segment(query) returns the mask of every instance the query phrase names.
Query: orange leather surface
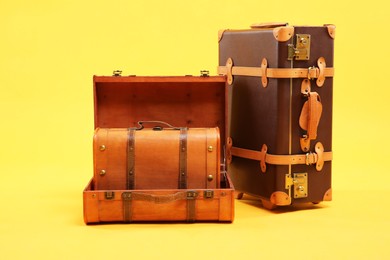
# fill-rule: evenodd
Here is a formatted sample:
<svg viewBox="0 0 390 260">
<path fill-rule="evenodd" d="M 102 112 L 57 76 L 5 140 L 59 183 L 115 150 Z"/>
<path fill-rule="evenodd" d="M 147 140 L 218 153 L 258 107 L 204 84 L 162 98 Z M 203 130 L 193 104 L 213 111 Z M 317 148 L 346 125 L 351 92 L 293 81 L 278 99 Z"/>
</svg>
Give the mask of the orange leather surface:
<svg viewBox="0 0 390 260">
<path fill-rule="evenodd" d="M 165 188 L 170 189 L 178 188 L 179 168 L 179 131 L 170 129 L 158 131 L 146 128 L 135 132 L 135 167 L 134 165 L 135 176 L 134 181 L 135 185 L 135 189 L 161 189 Z M 100 128 L 96 130 L 94 138 L 94 176 L 97 189 L 126 189 L 127 151 L 127 128 Z M 187 149 L 187 188 L 215 188 L 219 186 L 220 168 L 220 153 L 219 128 L 192 128 L 188 130 Z M 104 150 L 99 149 L 102 145 L 106 146 Z M 102 170 L 106 173 L 102 175 Z"/>
</svg>

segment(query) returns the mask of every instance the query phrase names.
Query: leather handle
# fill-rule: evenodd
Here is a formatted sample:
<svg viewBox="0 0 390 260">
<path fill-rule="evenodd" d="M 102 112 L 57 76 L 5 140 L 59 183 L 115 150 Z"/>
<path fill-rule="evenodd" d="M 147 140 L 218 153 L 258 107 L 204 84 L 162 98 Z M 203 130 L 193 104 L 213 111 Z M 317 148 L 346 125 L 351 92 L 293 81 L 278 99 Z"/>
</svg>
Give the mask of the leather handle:
<svg viewBox="0 0 390 260">
<path fill-rule="evenodd" d="M 137 122 L 139 126 L 136 130 L 140 130 L 144 129 L 144 124 L 158 124 L 153 127 L 157 129 L 155 130 L 160 130 L 164 129 L 160 126 L 163 125 L 164 125 L 171 129 L 178 130 L 183 129 L 179 127 L 175 127 L 168 123 L 163 121 L 147 120 L 149 121 L 139 121 Z"/>
<path fill-rule="evenodd" d="M 268 22 L 266 23 L 256 23 L 251 25 L 250 27 L 253 29 L 262 29 L 273 28 L 285 26 L 288 26 L 288 23 L 284 22 Z"/>
<path fill-rule="evenodd" d="M 301 93 L 309 99 L 304 103 L 299 120 L 299 124 L 302 129 L 307 131 L 307 134 L 301 138 L 300 142 L 302 150 L 306 152 L 310 149 L 310 140 L 315 140 L 317 137 L 317 131 L 320 120 L 322 113 L 322 105 L 320 97 L 317 92 L 311 92 L 310 81 L 306 79 L 302 81 L 301 89 Z"/>
<path fill-rule="evenodd" d="M 157 195 L 145 193 L 135 192 L 123 192 L 122 195 L 122 199 L 125 200 L 137 200 L 153 202 L 159 204 L 168 203 L 179 200 L 192 199 L 196 197 L 197 193 L 196 193 L 192 191 L 182 191 L 173 194 L 163 195 Z"/>
</svg>

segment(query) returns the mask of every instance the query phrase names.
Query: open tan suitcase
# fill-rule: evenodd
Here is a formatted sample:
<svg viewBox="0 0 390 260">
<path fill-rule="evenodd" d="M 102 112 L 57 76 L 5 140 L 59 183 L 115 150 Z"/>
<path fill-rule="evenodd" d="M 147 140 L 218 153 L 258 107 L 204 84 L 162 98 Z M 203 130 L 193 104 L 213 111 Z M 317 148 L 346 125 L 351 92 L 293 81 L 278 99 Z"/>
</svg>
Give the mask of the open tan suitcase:
<svg viewBox="0 0 390 260">
<path fill-rule="evenodd" d="M 117 75 L 113 76 L 94 76 L 95 135 L 94 140 L 94 176 L 83 192 L 84 214 L 85 223 L 164 221 L 209 221 L 232 222 L 234 218 L 234 195 L 233 186 L 225 171 L 224 142 L 220 144 L 219 140 L 226 140 L 227 110 L 225 77 L 220 76 L 212 77 L 207 76 L 195 77 L 191 76 L 175 77 L 141 77 Z M 172 150 L 180 151 L 182 143 L 184 128 L 187 136 L 185 147 L 188 151 L 186 164 L 181 163 L 181 154 L 175 151 L 173 156 L 157 155 Z M 187 172 L 185 180 L 175 173 L 164 172 L 165 158 L 173 158 L 176 172 L 185 167 Z M 157 140 L 161 140 L 161 134 L 172 140 L 159 147 L 150 146 Z M 145 121 L 151 126 L 141 130 L 139 121 Z M 129 153 L 132 140 L 135 140 L 135 154 Z M 135 166 L 128 162 L 132 156 L 136 157 Z M 154 121 L 168 122 L 171 126 L 166 126 Z M 135 169 L 135 178 L 130 177 L 131 169 Z M 151 161 L 141 162 L 137 158 Z M 191 156 L 191 151 L 198 156 Z M 161 179 L 161 174 L 168 177 Z M 154 177 L 159 180 L 154 182 Z"/>
<path fill-rule="evenodd" d="M 332 135 L 333 55 L 335 29 L 334 25 L 314 26 L 292 26 L 275 23 L 273 24 L 255 24 L 251 28 L 240 30 L 222 30 L 219 35 L 219 74 L 226 75 L 229 91 L 229 120 L 227 156 L 230 162 L 228 172 L 240 197 L 244 193 L 260 197 L 265 207 L 269 208 L 300 203 L 315 203 L 332 200 L 331 175 L 332 151 Z"/>
</svg>

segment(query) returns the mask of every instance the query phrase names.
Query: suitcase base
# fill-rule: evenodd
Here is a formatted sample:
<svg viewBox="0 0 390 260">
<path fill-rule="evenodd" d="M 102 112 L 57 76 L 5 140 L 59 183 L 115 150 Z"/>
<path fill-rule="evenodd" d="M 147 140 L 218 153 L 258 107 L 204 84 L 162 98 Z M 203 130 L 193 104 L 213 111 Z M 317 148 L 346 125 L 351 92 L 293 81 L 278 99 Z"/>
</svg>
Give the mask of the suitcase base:
<svg viewBox="0 0 390 260">
<path fill-rule="evenodd" d="M 201 221 L 210 222 L 233 222 L 234 218 L 234 188 L 228 176 L 224 172 L 221 177 L 221 186 L 217 189 L 171 189 L 149 190 L 95 190 L 94 179 L 91 180 L 83 192 L 84 214 L 84 220 L 86 224 L 111 223 L 152 222 L 197 222 Z"/>
</svg>

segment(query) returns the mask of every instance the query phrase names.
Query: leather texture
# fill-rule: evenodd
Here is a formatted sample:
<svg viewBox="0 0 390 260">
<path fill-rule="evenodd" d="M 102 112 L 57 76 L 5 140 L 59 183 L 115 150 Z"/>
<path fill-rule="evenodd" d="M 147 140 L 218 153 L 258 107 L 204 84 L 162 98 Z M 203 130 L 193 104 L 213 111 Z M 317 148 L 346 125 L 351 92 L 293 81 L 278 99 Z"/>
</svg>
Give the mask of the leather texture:
<svg viewBox="0 0 390 260">
<path fill-rule="evenodd" d="M 83 193 L 83 200 L 84 220 L 86 224 L 90 224 L 120 222 L 151 222 L 160 221 L 181 222 L 208 221 L 233 222 L 234 218 L 234 189 L 229 177 L 224 174 L 221 183 L 221 188 L 215 189 L 194 189 L 188 190 L 184 189 L 134 190 L 121 190 L 109 191 L 113 194 L 109 200 L 106 196 L 107 190 L 99 190 L 95 188 L 93 178 L 88 184 Z M 212 193 L 212 197 L 207 196 Z"/>
<path fill-rule="evenodd" d="M 262 173 L 266 172 L 266 168 L 265 164 L 280 165 L 296 165 L 300 164 L 305 165 L 316 165 L 316 170 L 321 171 L 324 162 L 333 160 L 333 152 L 324 152 L 323 145 L 320 143 L 316 143 L 316 152 L 314 152 L 303 154 L 281 155 L 268 154 L 267 151 L 268 147 L 264 144 L 261 150 L 262 151 L 258 151 L 240 148 L 232 146 L 228 153 L 234 156 L 254 160 L 260 161 L 261 167 L 260 166 Z"/>
<path fill-rule="evenodd" d="M 216 138 L 216 130 L 218 126 L 220 138 L 226 139 L 227 112 L 226 79 L 221 76 L 198 77 L 190 76 L 165 77 L 113 76 L 94 76 L 94 99 L 95 131 L 93 152 L 94 156 L 94 177 L 88 184 L 83 193 L 84 222 L 88 224 L 120 222 L 158 222 L 162 221 L 177 222 L 209 221 L 232 222 L 234 218 L 234 188 L 223 167 L 224 158 L 214 158 L 224 151 Z M 138 189 L 140 184 L 151 185 L 142 179 L 142 168 L 154 167 L 151 177 L 166 176 L 149 187 L 162 187 L 167 183 L 175 188 Z M 207 130 L 195 132 L 191 130 L 185 134 L 178 129 L 174 130 L 164 125 L 162 131 L 151 132 L 150 120 L 162 120 L 176 126 L 182 126 L 189 129 L 202 128 Z M 146 146 L 159 134 L 165 134 L 168 130 L 172 133 L 158 139 L 163 142 L 173 138 L 174 149 L 161 143 L 156 149 Z M 186 180 L 187 188 L 179 189 L 179 175 L 180 161 L 186 161 Z M 177 170 L 173 181 L 167 176 L 166 167 L 169 160 Z M 187 147 L 186 159 L 182 159 L 179 154 L 180 147 Z M 140 149 L 150 158 L 138 162 Z M 134 182 L 126 180 L 132 167 L 134 174 Z M 175 154 L 168 160 L 159 161 L 159 157 L 169 156 L 173 149 Z M 142 123 L 147 129 L 141 129 L 139 123 L 142 119 L 150 123 Z M 194 188 L 198 177 L 201 188 Z M 134 150 L 134 155 L 128 153 L 132 146 Z M 130 133 L 129 129 L 134 129 L 134 138 Z M 221 174 L 212 175 L 214 171 L 221 171 Z M 134 158 L 134 165 L 128 162 Z M 98 186 L 107 186 L 100 190 Z M 135 189 L 126 189 L 131 186 Z M 202 151 L 196 149 L 201 147 Z M 181 140 L 186 142 L 181 144 Z"/>
<path fill-rule="evenodd" d="M 227 82 L 233 82 L 233 75 L 234 76 L 244 76 L 261 77 L 262 81 L 263 87 L 267 87 L 267 81 L 263 78 L 298 78 L 317 79 L 316 83 L 320 88 L 324 83 L 326 77 L 334 77 L 334 68 L 327 68 L 325 60 L 322 56 L 318 60 L 318 67 L 298 68 L 267 68 L 268 61 L 267 63 L 266 57 L 262 59 L 262 63 L 260 67 L 256 67 L 234 66 L 230 67 L 226 66 L 220 66 L 217 68 L 218 74 L 223 75 L 227 75 L 228 79 L 230 76 L 232 79 Z M 233 64 L 234 60 L 230 57 L 228 58 L 232 61 L 228 64 Z"/>
<path fill-rule="evenodd" d="M 122 128 L 100 128 L 95 131 L 94 142 L 94 177 L 97 189 L 109 190 L 128 189 L 142 189 L 213 188 L 219 187 L 220 165 L 220 140 L 218 128 L 191 128 L 186 131 L 186 146 L 180 146 L 183 136 L 183 130 L 170 129 L 156 130 L 149 128 L 138 130 Z M 184 162 L 179 159 L 185 153 Z M 104 150 L 99 149 L 102 145 L 106 146 Z M 126 182 L 132 185 L 126 186 Z M 104 176 L 100 173 L 104 171 Z"/>
<path fill-rule="evenodd" d="M 330 35 L 327 26 L 289 26 L 270 29 L 226 30 L 219 44 L 219 62 L 218 73 L 232 78 L 229 87 L 229 123 L 228 134 L 231 138 L 231 151 L 227 150 L 227 161 L 232 160 L 227 169 L 237 191 L 260 197 L 270 205 L 286 205 L 285 200 L 290 204 L 322 201 L 326 193 L 331 187 L 332 143 L 332 114 L 333 78 L 334 74 L 333 61 L 334 40 Z M 288 44 L 294 44 L 296 34 L 310 34 L 311 38 L 310 56 L 308 60 L 288 60 Z M 307 197 L 295 198 L 293 189 L 286 189 L 286 174 L 307 173 L 308 189 Z M 302 152 L 300 140 L 308 132 L 314 139 L 307 147 L 307 151 Z M 301 92 L 301 85 L 304 80 L 310 81 L 312 95 L 304 96 Z M 284 33 L 286 41 L 278 41 L 274 35 L 278 30 Z M 283 195 L 280 199 L 273 197 L 273 194 L 286 194 L 291 197 L 287 201 Z M 233 65 L 230 70 L 225 69 L 228 58 Z M 264 74 L 266 74 L 267 84 L 265 86 Z M 264 58 L 268 62 L 265 68 Z"/>
</svg>

